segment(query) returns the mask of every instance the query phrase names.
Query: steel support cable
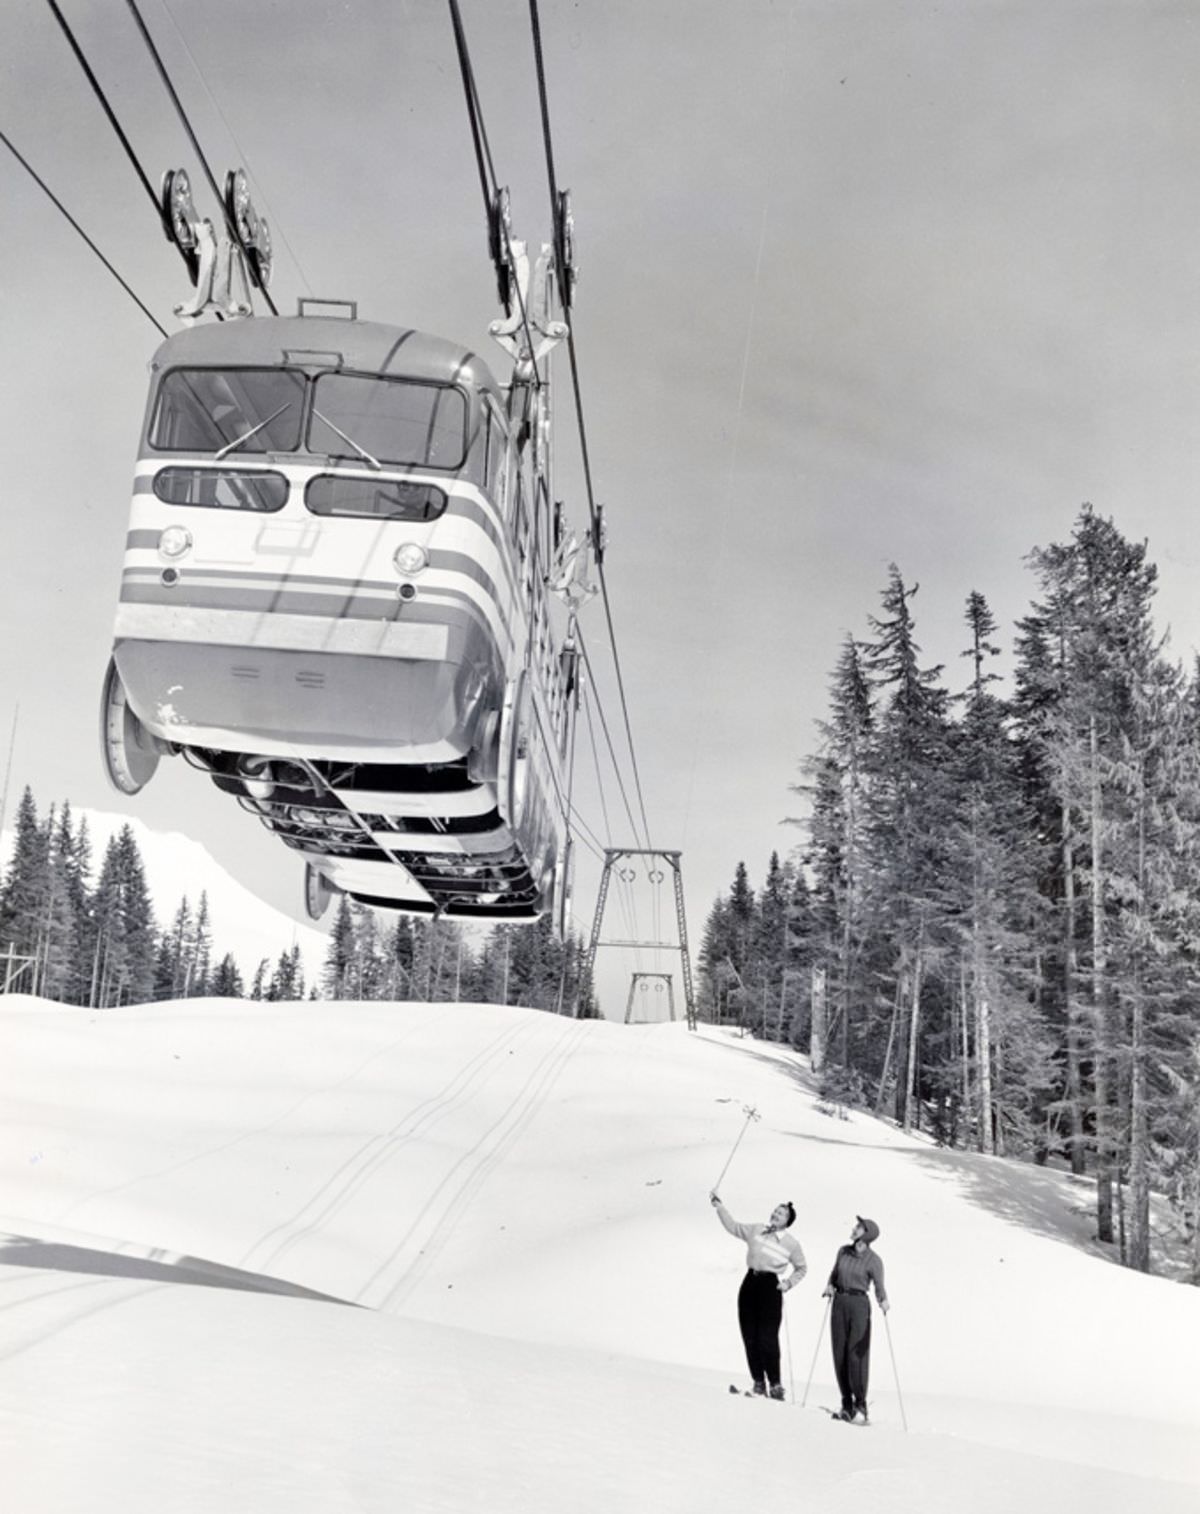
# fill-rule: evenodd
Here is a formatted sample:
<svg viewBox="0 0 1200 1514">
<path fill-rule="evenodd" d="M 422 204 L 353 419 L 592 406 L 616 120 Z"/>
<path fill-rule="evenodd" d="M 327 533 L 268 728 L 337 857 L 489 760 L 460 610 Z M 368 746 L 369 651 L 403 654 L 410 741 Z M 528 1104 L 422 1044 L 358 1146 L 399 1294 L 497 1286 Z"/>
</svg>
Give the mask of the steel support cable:
<svg viewBox="0 0 1200 1514">
<path fill-rule="evenodd" d="M 593 536 L 593 544 L 625 728 L 643 827 L 650 847 L 650 834 L 633 737 L 605 573 L 600 553 L 599 524 L 582 401 L 577 349 L 572 325 L 567 339 L 586 493 Z M 529 5 L 551 208 L 560 278 L 565 278 L 565 248 L 561 245 L 559 199 L 555 170 L 546 78 L 537 0 L 530 0 Z"/>
<path fill-rule="evenodd" d="M 483 124 L 465 32 L 457 0 L 449 0 L 449 6 L 478 170 L 485 211 L 485 219 L 490 221 L 497 187 L 494 170 Z"/>
<path fill-rule="evenodd" d="M 225 197 L 217 181 L 167 69 L 140 12 L 136 0 L 125 0 L 129 9 L 204 173 L 213 194 L 221 210 L 221 214 L 230 236 L 240 245 L 240 239 L 225 201 Z M 251 281 L 262 295 L 272 314 L 278 316 L 278 308 L 255 268 L 250 264 Z"/>
<path fill-rule="evenodd" d="M 55 195 L 5 134 L 0 130 L 0 139 L 17 161 L 21 165 L 133 301 L 164 338 L 169 334 L 128 283 Z"/>
<path fill-rule="evenodd" d="M 161 208 L 159 196 L 142 166 L 101 85 L 56 0 L 46 0 L 50 8 L 132 165 L 155 210 L 156 218 L 161 218 Z"/>
<path fill-rule="evenodd" d="M 597 785 L 597 790 L 602 812 L 607 840 L 606 851 L 613 850 L 613 834 L 608 812 L 604 783 L 591 708 L 592 703 L 586 686 L 584 690 L 585 700 L 584 707 Z M 623 910 L 628 931 L 631 937 L 637 937 L 635 912 L 631 912 L 631 902 L 627 886 L 623 887 L 623 881 L 618 874 L 615 893 L 619 908 Z"/>
<path fill-rule="evenodd" d="M 167 0 L 162 0 L 162 5 L 204 91 L 226 130 L 237 152 L 239 161 L 251 177 L 255 177 L 250 162 L 220 104 L 209 86 L 197 60 Z M 272 215 L 271 225 L 272 235 L 276 234 L 287 249 L 305 287 L 311 295 L 312 285 L 282 226 Z M 264 197 L 264 207 L 269 213 L 271 207 Z"/>
<path fill-rule="evenodd" d="M 598 796 L 607 840 L 605 845 L 611 849 L 613 842 L 612 828 L 609 815 L 605 790 L 601 769 L 593 719 L 591 709 L 591 703 L 585 690 L 584 710 L 596 776 Z"/>
<path fill-rule="evenodd" d="M 599 549 L 599 520 L 595 500 L 583 412 L 577 353 L 573 329 L 567 334 L 584 475 L 598 571 L 634 780 L 647 848 L 652 845 L 614 628 L 607 586 Z M 555 255 L 564 305 L 570 306 L 570 296 L 562 208 L 556 175 L 538 0 L 528 0 L 541 117 Z M 655 940 L 661 939 L 658 890 L 652 895 Z"/>
<path fill-rule="evenodd" d="M 640 847 L 643 843 L 643 837 L 639 836 L 637 824 L 621 774 L 620 767 L 606 716 L 598 694 L 594 692 L 596 706 L 613 766 L 614 772 L 634 838 Z M 579 638 L 581 655 L 592 685 L 593 691 L 597 688 L 596 681 L 589 654 L 582 633 Z M 647 849 L 651 848 L 648 831 L 644 835 L 644 843 Z"/>
<path fill-rule="evenodd" d="M 597 575 L 600 583 L 607 633 L 613 660 L 625 732 L 642 821 L 649 845 L 650 834 L 630 718 L 626 691 L 616 638 L 611 604 L 603 562 L 596 551 Z M 576 347 L 573 332 L 568 338 L 568 345 L 586 490 L 595 546 L 599 547 L 600 519 L 594 496 L 579 382 Z"/>
<path fill-rule="evenodd" d="M 485 221 L 490 224 L 499 187 L 481 107 L 467 40 L 457 0 L 448 0 L 469 119 L 485 208 Z M 543 382 L 534 352 L 534 341 L 522 292 L 514 279 L 513 288 L 530 354 L 535 388 L 540 389 Z M 505 255 L 511 268 L 514 261 L 508 226 L 501 222 Z"/>
<path fill-rule="evenodd" d="M 530 0 L 529 6 L 546 163 L 556 262 L 563 287 L 564 304 L 570 305 L 569 291 L 566 287 L 566 249 L 563 243 L 562 215 L 555 171 L 539 13 L 538 0 Z"/>
</svg>

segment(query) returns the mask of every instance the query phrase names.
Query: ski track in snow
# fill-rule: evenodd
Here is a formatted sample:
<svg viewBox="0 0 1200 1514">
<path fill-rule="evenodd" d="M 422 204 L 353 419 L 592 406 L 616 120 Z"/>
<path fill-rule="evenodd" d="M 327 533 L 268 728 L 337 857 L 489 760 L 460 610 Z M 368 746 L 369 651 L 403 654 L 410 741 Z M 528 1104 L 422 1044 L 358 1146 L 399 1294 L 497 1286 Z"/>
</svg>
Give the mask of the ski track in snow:
<svg viewBox="0 0 1200 1514">
<path fill-rule="evenodd" d="M 404 1301 L 454 1236 L 464 1206 L 475 1197 L 539 1111 L 567 1063 L 580 1047 L 586 1033 L 585 1028 L 568 1021 L 569 1028 L 537 1063 L 502 1116 L 449 1169 L 405 1233 L 395 1251 L 367 1281 L 355 1297 L 363 1303 L 381 1288 L 387 1288 L 378 1307 L 392 1309 Z M 404 1265 L 399 1260 L 422 1230 L 426 1238 L 413 1260 Z M 401 1275 L 394 1283 L 388 1280 L 397 1269 Z"/>
<path fill-rule="evenodd" d="M 344 1207 L 367 1182 L 410 1141 L 468 1100 L 475 1084 L 496 1069 L 500 1052 L 529 1033 L 527 1026 L 509 1026 L 461 1066 L 443 1086 L 411 1108 L 388 1132 L 373 1136 L 336 1169 L 294 1216 L 270 1229 L 244 1256 L 239 1265 L 267 1268 L 276 1266 L 283 1256 L 309 1234 L 319 1230 Z M 282 1237 L 273 1245 L 276 1236 Z"/>
</svg>

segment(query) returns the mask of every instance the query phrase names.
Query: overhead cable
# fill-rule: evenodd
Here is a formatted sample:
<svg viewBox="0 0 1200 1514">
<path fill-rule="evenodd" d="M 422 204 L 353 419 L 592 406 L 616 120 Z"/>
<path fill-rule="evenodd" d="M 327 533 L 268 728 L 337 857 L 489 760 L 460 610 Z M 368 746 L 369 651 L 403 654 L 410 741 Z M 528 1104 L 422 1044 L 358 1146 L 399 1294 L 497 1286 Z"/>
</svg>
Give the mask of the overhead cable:
<svg viewBox="0 0 1200 1514">
<path fill-rule="evenodd" d="M 42 190 L 132 300 L 164 338 L 169 334 L 123 277 L 55 195 L 5 134 L 0 130 L 0 140 Z"/>
<path fill-rule="evenodd" d="M 235 242 L 240 242 L 223 194 L 159 52 L 145 23 L 135 0 L 125 0 L 159 74 L 161 80 L 172 102 L 221 211 L 228 231 Z M 277 316 L 279 312 L 260 274 L 251 261 L 250 272 L 256 288 L 260 291 L 272 314 Z"/>
<path fill-rule="evenodd" d="M 255 178 L 251 163 L 224 111 L 209 85 L 201 68 L 167 0 L 162 0 L 162 5 L 204 91 L 226 130 L 238 154 L 238 160 L 252 180 Z M 270 222 L 272 237 L 277 236 L 286 248 L 306 289 L 311 293 L 312 286 L 303 267 L 282 226 L 271 212 L 271 206 L 263 196 L 263 209 L 272 217 Z M 259 186 L 256 185 L 256 203 Z"/>
<path fill-rule="evenodd" d="M 642 846 L 642 841 L 621 773 L 607 718 L 596 690 L 596 681 L 591 661 L 584 638 L 580 632 L 579 639 L 580 651 L 590 680 L 594 699 L 611 760 L 613 765 L 614 773 L 634 838 Z M 646 848 L 651 846 L 648 833 L 644 831 Z"/>
<path fill-rule="evenodd" d="M 141 164 L 108 99 L 73 32 L 55 0 L 46 0 L 87 78 L 150 200 L 157 216 L 162 216 L 159 196 Z"/>
<path fill-rule="evenodd" d="M 595 495 L 582 399 L 577 350 L 573 319 L 569 325 L 567 341 L 584 479 L 597 569 L 633 776 L 643 827 L 649 848 L 651 842 L 624 681 L 616 639 L 611 605 L 600 547 L 601 523 Z M 565 249 L 561 246 L 560 203 L 555 172 L 547 88 L 537 0 L 529 0 L 530 13 L 551 207 L 552 222 L 561 277 L 565 277 Z"/>
<path fill-rule="evenodd" d="M 469 119 L 485 208 L 485 222 L 491 227 L 494 213 L 498 217 L 498 182 L 494 166 L 458 0 L 448 0 Z M 541 389 L 542 379 L 535 352 L 535 345 L 523 293 L 515 278 L 512 284 L 529 352 L 535 388 Z M 501 218 L 498 227 L 504 239 L 504 253 L 510 267 L 514 262 L 511 238 L 507 224 Z"/>
</svg>

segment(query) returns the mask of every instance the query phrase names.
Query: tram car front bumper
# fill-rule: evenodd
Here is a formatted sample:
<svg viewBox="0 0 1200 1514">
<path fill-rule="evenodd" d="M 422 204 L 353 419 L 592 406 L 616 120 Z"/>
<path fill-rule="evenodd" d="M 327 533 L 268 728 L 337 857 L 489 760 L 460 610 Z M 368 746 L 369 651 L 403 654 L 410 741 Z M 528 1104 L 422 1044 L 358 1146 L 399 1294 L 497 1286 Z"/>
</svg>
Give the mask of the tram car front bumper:
<svg viewBox="0 0 1200 1514">
<path fill-rule="evenodd" d="M 505 680 L 497 648 L 485 630 L 468 620 L 458 624 L 428 620 L 348 621 L 283 614 L 247 615 L 239 612 L 121 603 L 116 619 L 114 657 L 130 707 L 149 733 L 170 744 L 276 756 L 438 763 L 456 761 L 470 752 L 483 716 L 498 700 Z"/>
</svg>

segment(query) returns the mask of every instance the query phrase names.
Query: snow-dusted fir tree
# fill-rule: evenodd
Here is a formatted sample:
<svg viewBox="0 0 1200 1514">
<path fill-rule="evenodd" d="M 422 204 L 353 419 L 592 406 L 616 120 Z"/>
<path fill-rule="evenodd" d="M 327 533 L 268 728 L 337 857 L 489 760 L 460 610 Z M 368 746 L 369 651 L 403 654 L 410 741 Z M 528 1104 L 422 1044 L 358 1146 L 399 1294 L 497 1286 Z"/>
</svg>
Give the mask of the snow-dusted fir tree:
<svg viewBox="0 0 1200 1514">
<path fill-rule="evenodd" d="M 1129 543 L 1112 523 L 1085 506 L 1078 515 L 1070 542 L 1037 549 L 1030 556 L 1047 599 L 1061 616 L 1065 677 L 1052 719 L 1046 726 L 1050 770 L 1064 808 L 1064 828 L 1073 846 L 1064 866 L 1086 889 L 1089 924 L 1081 944 L 1087 959 L 1088 1015 L 1082 1020 L 1092 1072 L 1098 1230 L 1101 1240 L 1115 1240 L 1114 1199 L 1118 1153 L 1121 1037 L 1110 973 L 1110 870 L 1114 837 L 1122 822 L 1114 768 L 1130 735 L 1132 683 L 1137 679 L 1137 648 L 1152 641 L 1151 608 L 1157 574 L 1143 544 Z"/>
<path fill-rule="evenodd" d="M 210 979 L 209 993 L 215 997 L 238 998 L 244 997 L 245 991 L 243 979 L 232 953 L 227 953 L 218 961 Z"/>
<path fill-rule="evenodd" d="M 809 798 L 808 840 L 803 854 L 813 879 L 809 925 L 813 964 L 823 976 L 816 989 L 824 992 L 829 1018 L 829 1054 L 848 1071 L 861 1056 L 861 1044 L 871 1022 L 872 1001 L 864 949 L 864 911 L 868 893 L 868 857 L 864 842 L 871 765 L 873 760 L 873 713 L 871 692 L 858 643 L 849 635 L 844 641 L 831 682 L 829 713 L 820 728 L 821 742 L 818 751 L 803 764 L 806 781 L 797 788 Z"/>
<path fill-rule="evenodd" d="M 1053 1048 L 1038 1008 L 1035 977 L 1037 927 L 1042 905 L 1038 890 L 1038 849 L 1033 844 L 1033 817 L 1024 800 L 1018 749 L 1010 739 L 1008 709 L 992 690 L 999 676 L 986 671 L 991 658 L 999 655 L 996 624 L 983 595 L 975 591 L 968 597 L 965 617 L 971 642 L 962 655 L 971 661 L 971 677 L 952 744 L 953 823 L 947 856 L 950 932 L 957 945 L 958 973 L 950 963 L 950 987 L 958 1014 L 952 1015 L 951 1052 L 958 1050 L 963 1110 L 981 1151 L 1032 1150 L 1036 1143 L 1036 1124 L 1053 1087 Z"/>
<path fill-rule="evenodd" d="M 879 691 L 875 772 L 865 835 L 876 907 L 890 937 L 894 999 L 879 1088 L 885 1090 L 893 1063 L 896 1068 L 896 1114 L 905 1129 L 914 1124 L 925 998 L 945 951 L 946 842 L 949 830 L 947 695 L 940 683 L 941 667 L 922 668 L 911 603 L 917 588 L 906 586 L 897 567 L 892 565 L 882 599 L 882 615 L 869 617 L 874 636 L 864 649 L 864 664 Z"/>
<path fill-rule="evenodd" d="M 339 896 L 333 923 L 330 932 L 322 979 L 323 990 L 328 999 L 339 1000 L 352 997 L 352 992 L 348 987 L 353 977 L 355 942 L 354 926 L 349 896 L 342 892 Z"/>
<path fill-rule="evenodd" d="M 157 939 L 153 909 L 139 849 L 131 827 L 126 824 L 109 842 L 90 904 L 96 935 L 90 1002 L 99 1004 L 146 1003 L 153 999 Z"/>
<path fill-rule="evenodd" d="M 0 893 L 0 948 L 11 948 L 13 953 L 37 959 L 48 890 L 50 838 L 46 828 L 39 822 L 35 800 L 31 789 L 26 786 L 17 810 L 14 846 Z M 35 980 L 35 967 L 30 963 L 22 980 L 27 991 L 31 991 Z"/>
</svg>

